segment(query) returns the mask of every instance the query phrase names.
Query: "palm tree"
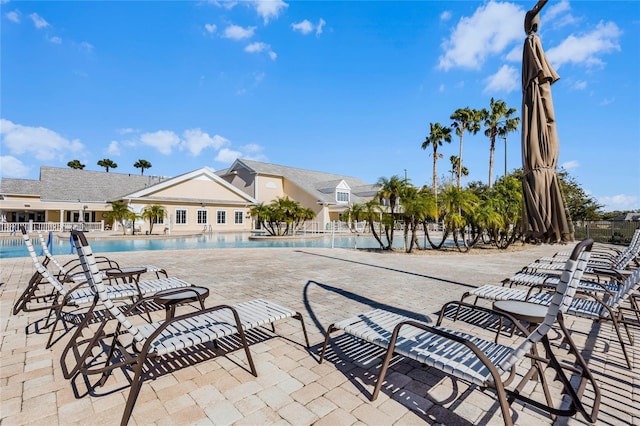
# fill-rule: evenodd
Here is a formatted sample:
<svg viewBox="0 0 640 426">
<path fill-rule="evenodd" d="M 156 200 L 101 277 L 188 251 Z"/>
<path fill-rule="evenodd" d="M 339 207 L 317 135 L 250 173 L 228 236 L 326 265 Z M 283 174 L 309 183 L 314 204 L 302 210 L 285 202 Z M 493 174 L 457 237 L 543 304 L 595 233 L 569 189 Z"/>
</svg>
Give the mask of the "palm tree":
<svg viewBox="0 0 640 426">
<path fill-rule="evenodd" d="M 450 171 L 453 181 L 453 176 L 459 172 L 461 176 L 468 176 L 469 174 L 469 169 L 464 166 L 460 167 L 460 161 L 458 156 L 452 155 L 451 154 L 450 159 L 450 160 L 452 167 Z M 460 182 L 459 176 L 458 177 L 458 186 Z M 458 187 L 460 190 L 459 186 Z"/>
<path fill-rule="evenodd" d="M 120 200 L 110 202 L 112 210 L 106 213 L 108 220 L 120 223 L 122 227 L 123 231 L 123 235 L 126 235 L 126 230 L 125 221 L 130 219 L 131 214 L 133 213 L 129 208 L 127 202 Z"/>
<path fill-rule="evenodd" d="M 450 117 L 450 119 L 454 120 L 451 126 L 455 129 L 456 134 L 459 138 L 459 161 L 457 165 L 457 188 L 460 189 L 461 185 L 461 176 L 464 174 L 462 169 L 463 137 L 465 131 L 475 135 L 480 129 L 480 125 L 482 117 L 481 115 L 481 111 L 465 107 L 467 108 L 457 109 Z"/>
<path fill-rule="evenodd" d="M 113 169 L 117 168 L 117 163 L 114 162 L 110 159 L 102 159 L 104 160 L 99 160 L 97 163 L 98 166 L 103 167 L 105 168 L 107 173 L 108 173 L 110 168 Z"/>
<path fill-rule="evenodd" d="M 381 248 L 385 247 L 382 241 L 375 228 L 375 223 L 379 220 L 382 215 L 382 209 L 380 204 L 375 200 L 369 200 L 364 204 L 362 209 L 364 218 L 369 224 L 370 229 L 374 237 Z"/>
<path fill-rule="evenodd" d="M 407 184 L 406 180 L 395 175 L 390 178 L 382 177 L 379 178 L 377 184 L 380 188 L 376 196 L 380 202 L 380 204 L 384 204 L 384 200 L 389 200 L 389 214 L 388 221 L 385 221 L 385 234 L 387 237 L 388 246 L 386 247 L 387 251 L 392 249 L 394 233 L 395 211 L 400 196 Z"/>
<path fill-rule="evenodd" d="M 148 169 L 152 167 L 151 163 L 146 160 L 139 159 L 134 165 L 135 168 L 140 168 L 141 170 L 141 175 L 143 175 L 145 169 Z"/>
<path fill-rule="evenodd" d="M 494 161 L 495 145 L 496 137 L 505 137 L 508 133 L 517 130 L 519 123 L 519 117 L 510 117 L 516 112 L 516 108 L 508 108 L 505 102 L 501 100 L 496 101 L 491 97 L 490 104 L 490 110 L 483 109 L 481 113 L 485 129 L 484 135 L 490 138 L 490 150 L 489 173 L 488 187 L 492 189 L 492 181 Z"/>
<path fill-rule="evenodd" d="M 437 174 L 436 163 L 438 158 L 442 158 L 442 155 L 437 152 L 439 146 L 443 146 L 443 142 L 451 143 L 452 140 L 451 135 L 451 128 L 447 127 L 443 127 L 440 123 L 436 122 L 437 123 L 430 123 L 430 132 L 421 146 L 424 151 L 431 145 L 433 149 L 433 192 L 436 196 L 436 202 L 437 200 Z"/>
<path fill-rule="evenodd" d="M 142 216 L 143 219 L 149 220 L 150 227 L 149 230 L 149 234 L 153 234 L 152 233 L 154 222 L 158 222 L 166 216 L 166 210 L 161 205 L 155 204 L 150 206 L 146 206 L 143 211 Z"/>
<path fill-rule="evenodd" d="M 76 160 L 69 161 L 67 164 L 67 166 L 73 169 L 80 169 L 80 170 L 84 169 L 85 165 L 80 162 L 79 160 L 75 159 Z"/>
</svg>

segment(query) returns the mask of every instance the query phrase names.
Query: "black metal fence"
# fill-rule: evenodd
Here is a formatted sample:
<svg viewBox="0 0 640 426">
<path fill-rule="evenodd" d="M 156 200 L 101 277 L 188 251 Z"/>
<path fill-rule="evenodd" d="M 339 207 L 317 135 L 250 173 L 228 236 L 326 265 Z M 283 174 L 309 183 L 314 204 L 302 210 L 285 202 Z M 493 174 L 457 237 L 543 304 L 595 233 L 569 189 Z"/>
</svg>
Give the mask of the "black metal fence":
<svg viewBox="0 0 640 426">
<path fill-rule="evenodd" d="M 573 223 L 574 227 L 574 236 L 576 240 L 581 240 L 587 238 L 592 238 L 596 242 L 616 244 L 627 245 L 630 243 L 635 230 L 640 227 L 640 223 L 628 221 L 579 221 Z"/>
</svg>

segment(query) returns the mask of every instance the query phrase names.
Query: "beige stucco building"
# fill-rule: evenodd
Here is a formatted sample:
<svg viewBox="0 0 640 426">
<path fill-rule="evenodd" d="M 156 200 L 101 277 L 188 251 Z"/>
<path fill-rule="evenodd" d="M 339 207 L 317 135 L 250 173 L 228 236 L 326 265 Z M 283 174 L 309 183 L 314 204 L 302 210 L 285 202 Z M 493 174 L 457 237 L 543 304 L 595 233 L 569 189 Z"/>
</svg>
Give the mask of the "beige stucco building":
<svg viewBox="0 0 640 426">
<path fill-rule="evenodd" d="M 340 214 L 351 205 L 368 201 L 375 195 L 377 188 L 356 178 L 247 160 L 238 159 L 229 168 L 216 172 L 206 167 L 173 177 L 146 176 L 97 171 L 90 171 L 42 166 L 38 180 L 3 178 L 0 184 L 0 232 L 11 232 L 18 224 L 32 223 L 46 230 L 67 230 L 74 226 L 90 230 L 99 230 L 118 225 L 107 222 L 107 214 L 111 209 L 110 202 L 120 200 L 127 202 L 133 212 L 141 214 L 146 206 L 161 205 L 167 214 L 164 219 L 154 224 L 153 233 L 174 232 L 216 232 L 251 231 L 254 225 L 250 213 L 251 207 L 261 203 L 267 204 L 278 198 L 287 197 L 314 211 L 316 216 L 313 222 L 318 230 L 326 229 L 331 221 L 340 220 Z M 138 218 L 134 227 L 141 232 L 149 231 L 149 223 Z"/>
</svg>

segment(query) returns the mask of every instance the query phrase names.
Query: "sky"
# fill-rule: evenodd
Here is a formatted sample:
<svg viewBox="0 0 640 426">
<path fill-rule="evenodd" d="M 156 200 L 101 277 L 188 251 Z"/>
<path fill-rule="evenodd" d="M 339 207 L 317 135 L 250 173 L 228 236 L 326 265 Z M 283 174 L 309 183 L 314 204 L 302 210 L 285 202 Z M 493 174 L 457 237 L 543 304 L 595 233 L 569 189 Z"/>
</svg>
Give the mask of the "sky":
<svg viewBox="0 0 640 426">
<path fill-rule="evenodd" d="M 68 162 L 78 158 L 90 170 L 105 171 L 96 162 L 109 158 L 118 165 L 109 172 L 140 174 L 133 164 L 141 158 L 153 164 L 144 174 L 173 177 L 205 166 L 219 171 L 241 158 L 356 177 L 373 184 L 381 177 L 406 176 L 415 186 L 432 185 L 432 149 L 421 149 L 432 122 L 451 126 L 451 115 L 457 108 L 489 108 L 490 99 L 503 100 L 520 115 L 522 98 L 521 75 L 524 15 L 536 2 L 478 1 L 108 1 L 0 1 L 0 176 L 38 180 L 40 166 L 67 167 Z M 542 9 L 539 33 L 548 59 L 561 77 L 552 87 L 560 146 L 559 163 L 606 211 L 640 209 L 640 1 L 551 1 Z M 463 182 L 488 182 L 490 143 L 482 132 L 464 135 L 462 163 L 470 172 Z M 522 167 L 520 130 L 496 142 L 494 179 L 509 171 Z M 455 134 L 451 143 L 438 148 L 443 157 L 437 161 L 438 178 L 451 178 L 450 156 L 459 154 L 459 141 Z"/>
</svg>

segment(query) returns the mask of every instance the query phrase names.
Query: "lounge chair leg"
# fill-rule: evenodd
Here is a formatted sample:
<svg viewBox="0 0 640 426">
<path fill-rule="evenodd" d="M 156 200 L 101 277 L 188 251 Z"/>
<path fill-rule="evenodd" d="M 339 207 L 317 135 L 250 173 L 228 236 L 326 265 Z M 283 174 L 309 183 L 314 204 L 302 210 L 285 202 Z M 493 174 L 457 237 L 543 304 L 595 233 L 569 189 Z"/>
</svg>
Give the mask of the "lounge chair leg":
<svg viewBox="0 0 640 426">
<path fill-rule="evenodd" d="M 52 341 L 54 333 L 57 327 L 57 325 L 61 317 L 62 313 L 62 306 L 59 306 L 57 310 L 55 321 L 53 322 L 52 326 L 47 343 L 45 347 L 47 349 L 51 347 L 52 345 Z"/>
<path fill-rule="evenodd" d="M 306 345 L 309 349 L 310 345 L 305 325 L 303 317 L 300 312 L 296 312 L 296 314 L 292 317 L 300 321 L 304 336 Z"/>
<path fill-rule="evenodd" d="M 390 361 L 394 354 L 395 344 L 396 339 L 398 331 L 396 326 L 383 362 L 381 366 L 380 372 L 373 392 L 371 396 L 370 400 L 373 401 L 377 398 L 379 393 L 388 369 Z"/>
<path fill-rule="evenodd" d="M 122 417 L 121 422 L 121 426 L 125 426 L 127 425 L 132 414 L 133 409 L 141 388 L 142 383 L 141 379 L 143 367 L 146 360 L 146 355 L 141 354 L 135 367 L 135 371 L 134 378 L 132 382 L 131 387 L 124 411 Z"/>
<path fill-rule="evenodd" d="M 320 356 L 319 363 L 322 363 L 328 343 L 330 338 L 330 334 L 336 330 L 336 329 L 332 323 L 328 328 L 326 332 L 325 339 L 321 352 Z"/>
</svg>

